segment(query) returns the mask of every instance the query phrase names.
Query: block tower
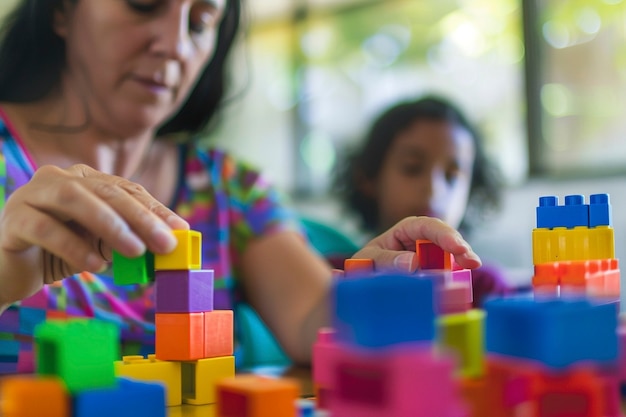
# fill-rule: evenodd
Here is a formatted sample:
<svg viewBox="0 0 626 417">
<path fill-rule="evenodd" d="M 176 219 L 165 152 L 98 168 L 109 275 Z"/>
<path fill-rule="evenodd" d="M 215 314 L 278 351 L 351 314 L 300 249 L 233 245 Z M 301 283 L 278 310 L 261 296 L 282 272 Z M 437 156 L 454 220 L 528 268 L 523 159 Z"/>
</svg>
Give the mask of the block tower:
<svg viewBox="0 0 626 417">
<path fill-rule="evenodd" d="M 456 363 L 458 374 L 465 378 L 474 378 L 482 376 L 484 371 L 484 348 L 483 344 L 484 326 L 484 311 L 472 308 L 473 295 L 472 290 L 472 275 L 471 270 L 463 269 L 456 265 L 451 254 L 445 251 L 432 242 L 425 240 L 416 240 L 416 271 L 412 276 L 419 278 L 432 280 L 435 288 L 435 298 L 437 337 L 439 345 L 455 352 L 457 359 Z M 373 261 L 369 259 L 347 259 L 345 263 L 345 274 L 347 278 L 375 274 Z"/>
<path fill-rule="evenodd" d="M 620 274 L 618 261 L 615 257 L 614 246 L 614 231 L 612 227 L 611 207 L 608 194 L 595 194 L 590 196 L 588 205 L 582 195 L 566 195 L 564 205 L 559 205 L 557 196 L 548 196 L 540 197 L 537 209 L 537 226 L 532 232 L 533 260 L 534 267 L 533 286 L 537 293 L 564 295 L 572 294 L 599 297 L 610 300 L 619 300 L 620 290 Z"/>
<path fill-rule="evenodd" d="M 468 291 L 469 285 L 458 285 L 466 291 L 458 291 L 454 285 L 451 258 L 441 250 L 435 256 L 436 247 L 428 242 L 418 242 L 417 250 L 429 251 L 421 257 L 423 263 L 417 275 L 399 275 L 373 271 L 372 260 L 349 260 L 346 264 L 345 279 L 338 281 L 333 289 L 334 299 L 333 328 L 320 330 L 313 352 L 313 378 L 319 408 L 329 410 L 332 416 L 373 417 L 382 415 L 392 417 L 465 416 L 464 406 L 457 395 L 454 358 L 445 351 L 436 350 L 437 317 L 443 310 L 457 312 L 467 311 L 472 296 Z M 457 276 L 458 282 L 466 284 L 465 278 Z"/>
<path fill-rule="evenodd" d="M 176 249 L 168 255 L 155 255 L 148 253 L 138 258 L 128 259 L 114 252 L 113 264 L 115 281 L 119 284 L 145 283 L 154 278 L 156 287 L 155 354 L 144 358 L 140 356 L 126 356 L 115 364 L 116 373 L 127 377 L 161 381 L 167 386 L 167 405 L 172 406 L 184 403 L 200 405 L 216 403 L 215 384 L 220 379 L 234 376 L 233 334 L 233 310 L 213 310 L 213 271 L 201 269 L 201 235 L 198 231 L 176 230 L 174 234 L 178 241 Z"/>
</svg>

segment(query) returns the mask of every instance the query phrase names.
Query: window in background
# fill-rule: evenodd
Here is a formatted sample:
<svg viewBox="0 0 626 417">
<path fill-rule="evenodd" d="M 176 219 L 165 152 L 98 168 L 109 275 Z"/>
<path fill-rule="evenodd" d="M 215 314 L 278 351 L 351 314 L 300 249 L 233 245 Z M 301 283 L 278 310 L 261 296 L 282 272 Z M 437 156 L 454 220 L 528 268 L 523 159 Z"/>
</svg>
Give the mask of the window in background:
<svg viewBox="0 0 626 417">
<path fill-rule="evenodd" d="M 312 195 L 325 193 L 330 185 L 330 175 L 343 152 L 360 138 L 376 113 L 394 102 L 427 93 L 441 93 L 456 102 L 482 130 L 487 140 L 487 150 L 498 162 L 509 183 L 521 182 L 526 176 L 527 166 L 523 87 L 523 65 L 524 51 L 521 26 L 522 12 L 518 0 L 443 0 L 435 1 L 394 0 L 338 2 L 302 1 L 302 7 L 291 21 L 281 20 L 253 25 L 244 50 L 237 53 L 234 67 L 237 85 L 244 85 L 246 79 L 252 80 L 246 96 L 229 107 L 219 130 L 213 135 L 212 140 L 256 164 L 278 184 L 287 190 Z"/>
<path fill-rule="evenodd" d="M 538 1 L 540 59 L 537 104 L 542 110 L 537 138 L 539 142 L 535 149 L 533 170 L 556 175 L 582 175 L 601 174 L 626 171 L 626 59 L 626 2 L 619 0 L 577 1 L 564 0 Z"/>
</svg>

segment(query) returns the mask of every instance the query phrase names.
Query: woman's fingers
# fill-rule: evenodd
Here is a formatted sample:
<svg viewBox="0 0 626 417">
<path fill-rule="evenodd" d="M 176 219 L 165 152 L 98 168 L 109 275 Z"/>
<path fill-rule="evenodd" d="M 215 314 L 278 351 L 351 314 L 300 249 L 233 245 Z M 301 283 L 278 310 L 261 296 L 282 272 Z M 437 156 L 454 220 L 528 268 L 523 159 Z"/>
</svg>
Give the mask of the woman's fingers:
<svg viewBox="0 0 626 417">
<path fill-rule="evenodd" d="M 41 168 L 36 175 L 40 176 L 58 174 L 55 170 L 62 171 L 61 180 L 54 186 L 47 184 L 43 190 L 39 190 L 28 197 L 29 204 L 38 209 L 52 214 L 60 220 L 73 222 L 81 226 L 96 239 L 102 239 L 106 245 L 127 256 L 137 256 L 143 253 L 147 247 L 152 251 L 158 253 L 166 253 L 172 250 L 177 243 L 171 232 L 172 228 L 166 221 L 178 228 L 188 228 L 187 223 L 150 195 L 140 186 L 121 178 L 103 174 L 84 166 L 75 166 L 66 172 L 53 167 Z"/>
<path fill-rule="evenodd" d="M 106 263 L 98 253 L 94 251 L 88 242 L 68 228 L 66 224 L 38 210 L 28 207 L 23 207 L 18 218 L 11 216 L 7 217 L 3 223 L 4 233 L 8 237 L 3 243 L 3 249 L 16 253 L 27 249 L 31 246 L 37 246 L 44 250 L 42 261 L 44 276 L 56 279 L 82 271 L 98 271 L 105 267 Z M 52 256 L 64 260 L 65 265 L 60 264 L 57 260 L 53 260 Z M 19 240 L 10 238 L 19 236 Z"/>
<path fill-rule="evenodd" d="M 478 268 L 481 264 L 480 258 L 474 253 L 469 245 L 457 231 L 438 219 L 426 217 L 409 217 L 399 222 L 389 230 L 371 241 L 361 250 L 355 254 L 353 258 L 365 258 L 374 259 L 377 270 L 393 270 L 407 272 L 415 271 L 417 264 L 415 249 L 415 241 L 421 239 L 430 240 L 444 250 L 453 254 L 457 263 L 464 268 Z"/>
</svg>

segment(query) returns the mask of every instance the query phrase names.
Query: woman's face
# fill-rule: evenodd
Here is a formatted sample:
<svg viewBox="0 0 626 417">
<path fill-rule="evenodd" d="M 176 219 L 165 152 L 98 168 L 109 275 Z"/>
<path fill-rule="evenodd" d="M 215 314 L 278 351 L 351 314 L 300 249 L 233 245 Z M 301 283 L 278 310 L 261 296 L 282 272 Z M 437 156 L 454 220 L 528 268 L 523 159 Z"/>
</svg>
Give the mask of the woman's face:
<svg viewBox="0 0 626 417">
<path fill-rule="evenodd" d="M 116 135 L 125 136 L 156 128 L 176 113 L 191 91 L 212 56 L 217 41 L 217 32 L 227 0 L 80 0 L 55 16 L 55 29 L 60 36 L 65 39 L 67 47 L 67 70 L 64 76 L 64 88 L 68 88 L 80 95 L 82 102 L 86 103 L 94 123 Z"/>
<path fill-rule="evenodd" d="M 459 126 L 445 121 L 429 120 L 419 120 L 400 133 L 393 139 L 373 188 L 378 206 L 380 223 L 379 230 L 386 230 L 404 217 L 425 215 L 439 218 L 453 227 L 458 228 L 463 218 L 468 202 L 475 156 L 475 148 L 472 136 L 467 130 Z"/>
</svg>

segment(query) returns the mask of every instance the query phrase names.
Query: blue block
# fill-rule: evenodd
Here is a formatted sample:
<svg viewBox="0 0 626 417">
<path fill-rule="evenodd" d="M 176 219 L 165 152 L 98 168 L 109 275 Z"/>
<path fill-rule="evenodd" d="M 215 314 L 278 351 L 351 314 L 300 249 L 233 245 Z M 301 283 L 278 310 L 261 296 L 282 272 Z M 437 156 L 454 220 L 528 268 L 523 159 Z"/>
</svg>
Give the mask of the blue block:
<svg viewBox="0 0 626 417">
<path fill-rule="evenodd" d="M 46 320 L 46 310 L 37 308 L 27 307 L 21 307 L 19 317 L 19 330 L 20 334 L 31 335 L 33 334 L 36 326 L 42 323 Z"/>
<path fill-rule="evenodd" d="M 536 209 L 536 228 L 544 228 L 551 229 L 557 225 L 558 223 L 559 214 L 558 197 L 554 196 L 544 196 L 539 198 L 539 205 Z"/>
<path fill-rule="evenodd" d="M 589 214 L 589 226 L 590 228 L 598 226 L 612 226 L 612 211 L 610 203 L 610 199 L 608 194 L 594 194 L 590 195 Z"/>
<path fill-rule="evenodd" d="M 382 348 L 403 343 L 433 341 L 435 333 L 434 289 L 432 280 L 399 275 L 380 275 L 372 278 L 343 280 L 337 283 L 334 290 L 335 304 L 334 326 L 338 341 L 368 348 Z"/>
<path fill-rule="evenodd" d="M 583 195 L 569 195 L 565 197 L 565 203 L 562 207 L 558 205 L 558 198 L 554 196 L 548 196 L 540 197 L 539 201 L 539 205 L 536 210 L 537 216 L 537 228 L 546 228 L 551 229 L 558 227 L 573 228 L 579 226 L 589 227 L 589 205 L 585 204 Z"/>
<path fill-rule="evenodd" d="M 580 195 L 569 195 L 565 197 L 565 205 L 561 208 L 560 223 L 560 227 L 572 228 L 580 226 L 584 227 L 588 227 L 589 221 L 589 205 L 585 204 L 584 196 Z"/>
<path fill-rule="evenodd" d="M 73 396 L 73 417 L 135 417 L 139 416 L 162 417 L 166 416 L 165 388 L 162 384 L 141 382 L 119 377 L 117 387 L 105 389 L 92 389 L 80 392 Z"/>
<path fill-rule="evenodd" d="M 601 364 L 614 365 L 618 357 L 617 316 L 617 308 L 615 303 L 596 305 L 586 300 L 535 300 L 531 298 L 505 298 L 488 300 L 485 304 L 486 316 L 486 348 L 488 352 L 538 361 L 552 368 L 561 369 L 582 361 L 589 361 Z"/>
</svg>

